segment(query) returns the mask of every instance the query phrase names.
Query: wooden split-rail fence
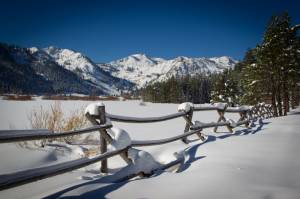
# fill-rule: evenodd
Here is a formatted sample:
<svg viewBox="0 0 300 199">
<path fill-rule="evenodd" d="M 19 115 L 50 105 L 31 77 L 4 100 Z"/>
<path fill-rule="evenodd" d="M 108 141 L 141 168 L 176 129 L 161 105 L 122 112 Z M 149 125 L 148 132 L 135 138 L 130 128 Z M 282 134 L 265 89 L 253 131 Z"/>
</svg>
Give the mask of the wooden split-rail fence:
<svg viewBox="0 0 300 199">
<path fill-rule="evenodd" d="M 85 157 L 78 159 L 53 165 L 5 174 L 0 174 L 0 190 L 7 189 L 53 176 L 81 168 L 101 161 L 101 172 L 106 173 L 108 172 L 107 160 L 111 157 L 119 155 L 125 160 L 127 164 L 131 164 L 132 162 L 128 155 L 128 150 L 133 147 L 137 147 L 155 145 L 159 145 L 180 140 L 187 144 L 187 137 L 196 134 L 202 140 L 206 140 L 201 131 L 206 128 L 213 128 L 215 133 L 219 127 L 224 126 L 228 128 L 229 132 L 233 132 L 233 128 L 243 125 L 249 128 L 252 127 L 251 123 L 266 118 L 273 117 L 273 110 L 271 105 L 261 103 L 254 106 L 229 107 L 226 105 L 218 106 L 221 105 L 201 106 L 193 105 L 187 110 L 182 110 L 176 113 L 163 116 L 142 118 L 122 116 L 110 114 L 105 111 L 105 105 L 101 105 L 97 106 L 97 114 L 91 114 L 87 111 L 86 116 L 93 126 L 84 129 L 65 132 L 53 132 L 45 129 L 21 130 L 0 130 L 0 143 L 9 143 L 23 141 L 27 141 L 58 138 L 77 135 L 99 131 L 100 135 L 100 154 L 90 158 Z M 147 123 L 160 122 L 177 118 L 183 117 L 185 121 L 184 133 L 172 137 L 156 140 L 144 140 L 142 141 L 132 140 L 130 145 L 124 147 L 113 151 L 107 151 L 107 145 L 114 140 L 107 130 L 113 126 L 109 121 L 113 121 L 131 123 Z M 217 122 L 205 123 L 197 121 L 193 122 L 193 113 L 198 111 L 217 111 L 219 116 Z M 238 121 L 228 120 L 225 117 L 225 113 L 237 113 L 241 116 Z M 175 164 L 176 161 L 163 166 L 159 169 L 165 169 Z M 133 177 L 138 175 L 143 176 L 147 176 L 152 174 L 140 172 L 136 175 L 130 175 Z M 152 171 L 154 173 L 157 169 Z"/>
</svg>

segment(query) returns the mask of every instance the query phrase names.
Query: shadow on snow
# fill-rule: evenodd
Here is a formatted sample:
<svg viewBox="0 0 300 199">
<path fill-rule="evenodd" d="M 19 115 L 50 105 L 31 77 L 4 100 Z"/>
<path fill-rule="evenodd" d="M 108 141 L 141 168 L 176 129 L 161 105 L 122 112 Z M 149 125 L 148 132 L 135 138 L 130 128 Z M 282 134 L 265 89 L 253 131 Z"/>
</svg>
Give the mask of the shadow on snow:
<svg viewBox="0 0 300 199">
<path fill-rule="evenodd" d="M 118 175 L 112 174 L 114 175 L 109 175 L 101 177 L 101 178 L 90 181 L 73 186 L 65 189 L 53 194 L 44 198 L 50 199 L 57 198 L 106 198 L 106 195 L 116 190 L 130 182 L 144 179 L 140 178 L 136 178 L 131 180 L 120 181 Z M 235 131 L 234 133 L 230 133 L 226 132 L 226 134 L 217 136 L 212 135 L 208 135 L 205 141 L 192 146 L 187 147 L 183 152 L 188 158 L 180 164 L 176 172 L 177 173 L 183 172 L 189 168 L 192 164 L 194 162 L 201 159 L 205 158 L 207 156 L 200 156 L 196 157 L 197 152 L 199 147 L 203 145 L 208 143 L 217 141 L 219 139 L 225 139 L 231 137 L 238 136 L 242 136 L 251 134 L 255 134 L 260 131 L 261 131 L 263 126 L 269 124 L 270 122 L 259 121 L 259 124 L 252 129 L 247 128 Z M 73 195 L 71 196 L 63 195 L 76 189 L 85 191 L 86 192 L 80 195 Z M 150 178 L 156 177 L 164 173 L 166 171 L 159 171 L 154 173 Z M 196 141 L 197 140 L 190 140 L 189 143 Z M 100 183 L 103 186 L 99 187 Z M 76 194 L 76 190 L 74 193 Z"/>
</svg>

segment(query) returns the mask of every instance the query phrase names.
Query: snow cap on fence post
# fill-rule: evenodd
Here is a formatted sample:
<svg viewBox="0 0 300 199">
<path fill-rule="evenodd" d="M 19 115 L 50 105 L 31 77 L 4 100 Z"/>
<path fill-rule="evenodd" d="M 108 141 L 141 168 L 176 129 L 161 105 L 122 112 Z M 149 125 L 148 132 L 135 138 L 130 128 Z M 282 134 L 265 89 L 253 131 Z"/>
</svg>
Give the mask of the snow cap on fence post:
<svg viewBox="0 0 300 199">
<path fill-rule="evenodd" d="M 91 115 L 95 116 L 100 114 L 99 112 L 99 108 L 97 107 L 101 106 L 105 106 L 104 103 L 100 102 L 96 102 L 98 103 L 92 103 L 87 106 L 85 110 L 85 114 L 89 113 Z"/>
<path fill-rule="evenodd" d="M 179 111 L 177 112 L 184 112 L 188 113 L 191 109 L 193 109 L 194 106 L 193 103 L 189 102 L 184 102 L 186 103 L 183 103 L 179 105 L 178 106 L 177 110 Z"/>
</svg>

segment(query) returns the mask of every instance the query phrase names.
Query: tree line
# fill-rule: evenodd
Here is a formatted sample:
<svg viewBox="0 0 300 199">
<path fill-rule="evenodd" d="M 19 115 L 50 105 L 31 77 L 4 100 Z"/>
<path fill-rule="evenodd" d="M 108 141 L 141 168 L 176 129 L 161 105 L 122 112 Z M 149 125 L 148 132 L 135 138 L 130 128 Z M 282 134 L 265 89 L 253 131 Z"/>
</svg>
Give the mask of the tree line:
<svg viewBox="0 0 300 199">
<path fill-rule="evenodd" d="M 290 108 L 290 106 L 294 107 L 299 104 L 300 96 L 300 38 L 297 32 L 300 28 L 300 25 L 292 25 L 291 20 L 287 12 L 281 14 L 272 16 L 268 23 L 261 42 L 253 48 L 247 50 L 243 59 L 232 69 L 225 70 L 219 74 L 199 74 L 192 77 L 189 76 L 177 78 L 173 77 L 167 81 L 154 83 L 144 88 L 140 91 L 143 100 L 155 102 L 178 103 L 185 101 L 189 101 L 195 103 L 220 102 L 226 102 L 233 106 L 241 104 L 246 104 L 253 105 L 260 102 L 265 102 L 273 105 L 275 115 L 286 115 Z"/>
<path fill-rule="evenodd" d="M 209 102 L 210 98 L 211 84 L 211 79 L 205 75 L 199 74 L 193 77 L 189 76 L 185 76 L 178 78 L 172 77 L 165 81 L 161 82 L 156 82 L 141 89 L 139 92 L 143 100 L 146 101 L 165 103 L 179 103 L 188 101 L 195 103 L 204 103 Z"/>
<path fill-rule="evenodd" d="M 234 100 L 234 103 L 243 104 L 255 104 L 259 102 L 266 102 L 273 105 L 274 113 L 277 116 L 286 115 L 290 108 L 290 106 L 294 107 L 299 104 L 300 80 L 300 38 L 298 32 L 300 25 L 291 25 L 291 19 L 286 12 L 279 15 L 272 16 L 268 24 L 263 36 L 262 42 L 252 49 L 248 49 L 242 61 L 237 64 L 233 70 L 226 71 L 220 75 L 220 77 L 214 86 L 212 94 L 212 99 L 216 101 L 224 100 L 226 102 Z M 224 80 L 229 83 L 226 85 L 224 84 Z M 226 96 L 222 99 L 219 96 Z"/>
</svg>

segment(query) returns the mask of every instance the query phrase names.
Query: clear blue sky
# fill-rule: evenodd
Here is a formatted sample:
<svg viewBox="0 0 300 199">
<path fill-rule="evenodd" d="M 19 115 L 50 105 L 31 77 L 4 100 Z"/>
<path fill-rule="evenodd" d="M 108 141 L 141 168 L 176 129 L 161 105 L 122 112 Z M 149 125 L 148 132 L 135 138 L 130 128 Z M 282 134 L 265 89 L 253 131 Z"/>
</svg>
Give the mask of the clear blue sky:
<svg viewBox="0 0 300 199">
<path fill-rule="evenodd" d="M 177 56 L 200 57 L 206 57 L 227 55 L 240 60 L 248 47 L 253 47 L 261 41 L 262 35 L 267 22 L 272 14 L 287 10 L 292 18 L 293 23 L 300 23 L 300 1 L 275 0 L 271 1 L 244 0 L 228 0 L 190 1 L 186 0 L 180 1 L 171 0 L 167 1 L 145 0 L 134 1 L 118 0 L 97 1 L 89 0 L 82 1 L 78 0 L 18 0 L 8 0 L 4 1 L 0 0 L 0 41 L 25 47 L 35 46 L 40 47 L 45 47 L 52 45 L 62 48 L 69 48 L 82 52 L 96 62 L 107 62 L 136 53 L 143 53 L 154 57 L 173 58 Z"/>
</svg>

